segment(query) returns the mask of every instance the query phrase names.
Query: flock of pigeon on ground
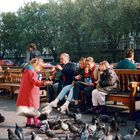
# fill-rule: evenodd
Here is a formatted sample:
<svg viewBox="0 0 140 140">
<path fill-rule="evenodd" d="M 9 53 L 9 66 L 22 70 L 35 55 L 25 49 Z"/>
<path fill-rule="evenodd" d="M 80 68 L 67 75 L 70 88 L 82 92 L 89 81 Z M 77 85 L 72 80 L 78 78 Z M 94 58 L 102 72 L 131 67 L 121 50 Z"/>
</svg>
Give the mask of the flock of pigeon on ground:
<svg viewBox="0 0 140 140">
<path fill-rule="evenodd" d="M 140 122 L 136 122 L 135 124 L 135 128 L 132 129 L 127 135 L 123 136 L 120 131 L 120 127 L 125 127 L 127 126 L 127 122 L 120 117 L 117 113 L 113 116 L 111 116 L 104 114 L 100 114 L 97 110 L 97 112 L 93 114 L 92 119 L 90 122 L 85 122 L 82 120 L 82 116 L 79 112 L 75 113 L 68 111 L 67 111 L 65 115 L 60 114 L 59 116 L 55 116 L 55 118 L 52 118 L 51 115 L 47 115 L 45 112 L 41 113 L 39 117 L 38 118 L 41 122 L 41 127 L 38 129 L 31 132 L 30 136 L 31 140 L 45 140 L 38 135 L 41 134 L 39 133 L 47 135 L 45 137 L 46 140 L 93 140 L 132 140 L 136 136 L 136 132 L 140 130 Z M 11 129 L 7 129 L 8 133 L 8 139 L 11 140 L 25 140 L 24 131 L 23 133 L 23 128 L 21 128 L 17 123 L 15 127 L 15 131 L 14 133 Z M 62 130 L 60 131 L 58 135 L 58 130 Z"/>
</svg>

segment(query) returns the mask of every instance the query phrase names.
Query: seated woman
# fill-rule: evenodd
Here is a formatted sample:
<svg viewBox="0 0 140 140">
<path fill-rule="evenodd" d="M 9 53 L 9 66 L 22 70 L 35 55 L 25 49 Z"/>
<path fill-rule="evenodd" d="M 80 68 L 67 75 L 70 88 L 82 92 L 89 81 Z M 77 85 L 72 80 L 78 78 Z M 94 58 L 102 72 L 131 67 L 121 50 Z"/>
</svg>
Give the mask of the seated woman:
<svg viewBox="0 0 140 140">
<path fill-rule="evenodd" d="M 98 66 L 95 64 L 94 59 L 93 57 L 87 57 L 86 60 L 85 65 L 84 82 L 78 82 L 74 84 L 74 92 L 73 97 L 75 101 L 76 107 L 76 108 L 82 112 L 84 112 L 88 109 L 86 108 L 90 108 L 92 107 L 92 103 L 91 99 L 92 97 L 91 93 L 96 87 L 96 82 L 98 79 Z M 82 91 L 82 94 L 81 93 Z M 82 96 L 82 99 L 81 97 Z"/>
<path fill-rule="evenodd" d="M 64 114 L 66 110 L 67 110 L 70 103 L 73 97 L 73 89 L 74 81 L 73 83 L 64 87 L 54 101 L 53 101 L 47 106 L 56 107 L 57 107 L 58 102 L 62 100 L 65 96 L 65 95 L 69 94 L 68 95 L 66 102 L 60 107 L 60 112 Z M 79 61 L 79 68 L 77 72 L 75 77 L 74 78 L 75 81 L 83 81 L 84 72 L 85 62 L 86 59 L 82 57 Z M 50 112 L 47 112 L 48 115 Z"/>
<path fill-rule="evenodd" d="M 111 69 L 109 63 L 107 61 L 103 61 L 99 63 L 99 70 L 101 71 L 100 78 L 97 84 L 96 89 L 92 91 L 92 100 L 93 108 L 91 110 L 93 113 L 97 108 L 99 104 L 99 111 L 101 112 L 105 111 L 105 96 L 115 90 L 117 90 L 118 84 L 118 78 L 114 70 L 112 68 Z"/>
</svg>

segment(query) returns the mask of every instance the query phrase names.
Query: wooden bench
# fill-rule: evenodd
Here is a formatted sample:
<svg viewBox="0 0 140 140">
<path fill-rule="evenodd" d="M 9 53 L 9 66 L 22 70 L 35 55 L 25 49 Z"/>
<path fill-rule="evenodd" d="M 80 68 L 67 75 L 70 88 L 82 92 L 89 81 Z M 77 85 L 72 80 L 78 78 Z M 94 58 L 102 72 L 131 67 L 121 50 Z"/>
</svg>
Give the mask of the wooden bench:
<svg viewBox="0 0 140 140">
<path fill-rule="evenodd" d="M 3 90 L 8 91 L 6 92 L 10 93 L 12 99 L 14 96 L 14 94 L 18 94 L 18 89 L 19 89 L 22 76 L 21 69 L 5 69 L 4 71 L 0 72 L 0 89 Z M 49 75 L 50 69 L 44 69 L 41 71 L 42 77 L 48 77 Z M 42 94 L 41 95 L 42 97 Z"/>
<path fill-rule="evenodd" d="M 1 81 L 0 85 L 0 89 L 2 89 L 10 93 L 12 98 L 13 98 L 14 94 L 14 93 L 18 93 L 17 89 L 18 90 L 19 89 L 22 75 L 21 73 L 21 69 L 7 69 L 3 71 L 3 77 L 2 75 L 3 81 Z"/>
<path fill-rule="evenodd" d="M 107 101 L 110 101 L 121 102 L 126 106 L 129 108 L 130 112 L 130 118 L 133 119 L 135 118 L 135 102 L 136 100 L 140 100 L 140 98 L 138 98 L 139 94 L 137 91 L 138 91 L 138 86 L 137 82 L 139 82 L 140 80 L 140 70 L 136 70 L 116 69 L 115 71 L 118 76 L 120 83 L 119 88 L 117 92 L 118 93 L 112 93 L 108 95 L 107 96 Z"/>
</svg>

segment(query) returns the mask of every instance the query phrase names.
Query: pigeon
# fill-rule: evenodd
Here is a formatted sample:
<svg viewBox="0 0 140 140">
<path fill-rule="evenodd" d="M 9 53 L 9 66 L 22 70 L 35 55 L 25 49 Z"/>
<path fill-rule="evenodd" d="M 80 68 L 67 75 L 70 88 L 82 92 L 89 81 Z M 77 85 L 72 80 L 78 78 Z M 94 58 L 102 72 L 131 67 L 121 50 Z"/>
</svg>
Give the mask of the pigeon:
<svg viewBox="0 0 140 140">
<path fill-rule="evenodd" d="M 44 140 L 42 138 L 38 136 L 35 132 L 31 132 L 31 140 Z"/>
<path fill-rule="evenodd" d="M 93 135 L 95 132 L 97 128 L 96 123 L 95 125 L 89 124 L 88 129 L 89 133 Z"/>
<path fill-rule="evenodd" d="M 104 137 L 105 133 L 105 124 L 104 123 L 100 124 L 97 123 L 97 127 L 94 133 L 94 138 L 98 139 L 102 139 Z"/>
<path fill-rule="evenodd" d="M 88 140 L 89 137 L 88 124 L 85 124 L 85 125 L 81 133 L 80 140 Z"/>
<path fill-rule="evenodd" d="M 74 119 L 75 123 L 80 124 L 85 124 L 81 119 L 82 117 L 80 113 L 74 113 Z"/>
<path fill-rule="evenodd" d="M 5 117 L 0 114 L 0 123 L 1 123 L 5 121 Z"/>
<path fill-rule="evenodd" d="M 44 133 L 45 133 L 45 131 L 49 129 L 49 125 L 50 124 L 46 123 L 40 126 L 42 127 L 39 128 L 39 132 Z"/>
<path fill-rule="evenodd" d="M 79 128 L 78 128 L 69 122 L 67 122 L 68 126 L 69 126 L 69 130 L 73 133 L 78 133 L 79 135 L 80 131 Z"/>
<path fill-rule="evenodd" d="M 57 116 L 59 117 L 55 117 L 57 118 L 51 121 L 52 120 L 48 120 L 48 122 L 50 129 L 52 129 L 56 126 L 58 125 L 60 128 L 60 123 L 59 125 L 60 120 L 60 116 Z"/>
<path fill-rule="evenodd" d="M 65 140 L 70 140 L 70 138 L 69 134 L 66 134 Z"/>
<path fill-rule="evenodd" d="M 69 126 L 61 120 L 60 119 L 60 124 L 62 129 L 64 130 L 68 130 L 69 128 Z"/>
<path fill-rule="evenodd" d="M 24 138 L 23 129 L 19 126 L 18 125 L 16 122 L 15 133 L 17 135 L 20 140 L 24 140 Z"/>
<path fill-rule="evenodd" d="M 121 119 L 121 117 L 117 114 L 119 113 L 115 113 L 114 117 L 117 122 L 120 126 L 126 126 L 127 124 L 127 122 L 125 120 Z"/>
<path fill-rule="evenodd" d="M 130 132 L 130 134 L 125 135 L 123 138 L 123 140 L 132 140 L 135 136 L 138 130 L 135 128 Z"/>
<path fill-rule="evenodd" d="M 53 138 L 55 137 L 55 133 L 50 129 L 47 129 L 45 132 L 45 133 L 48 137 Z"/>
<path fill-rule="evenodd" d="M 48 115 L 52 112 L 53 108 L 49 105 L 45 107 L 44 107 L 41 112 L 42 113 L 44 114 L 45 113 Z"/>
<path fill-rule="evenodd" d="M 81 119 L 82 115 L 79 113 L 74 113 L 74 120 L 78 120 Z"/>
<path fill-rule="evenodd" d="M 93 115 L 95 116 L 92 116 L 92 121 L 91 121 L 93 125 L 98 122 L 99 122 L 99 118 L 98 120 L 97 116 Z"/>
<path fill-rule="evenodd" d="M 47 114 L 45 113 L 41 113 L 39 117 L 37 118 L 41 121 L 49 119 L 48 118 Z"/>
<path fill-rule="evenodd" d="M 14 135 L 14 133 L 11 129 L 7 129 L 8 133 L 8 139 L 11 140 L 19 140 L 19 139 L 15 133 Z"/>
<path fill-rule="evenodd" d="M 116 134 L 114 138 L 114 140 L 122 140 L 122 135 L 120 134 Z"/>
<path fill-rule="evenodd" d="M 116 118 L 112 118 L 112 120 L 110 124 L 111 131 L 114 132 L 118 132 L 119 130 L 118 124 L 115 119 Z"/>
<path fill-rule="evenodd" d="M 135 123 L 135 127 L 139 132 L 140 128 L 140 121 L 137 120 Z"/>
<path fill-rule="evenodd" d="M 110 118 L 111 117 L 105 114 L 101 115 L 103 114 L 99 115 L 99 120 L 103 122 L 108 122 Z"/>
</svg>

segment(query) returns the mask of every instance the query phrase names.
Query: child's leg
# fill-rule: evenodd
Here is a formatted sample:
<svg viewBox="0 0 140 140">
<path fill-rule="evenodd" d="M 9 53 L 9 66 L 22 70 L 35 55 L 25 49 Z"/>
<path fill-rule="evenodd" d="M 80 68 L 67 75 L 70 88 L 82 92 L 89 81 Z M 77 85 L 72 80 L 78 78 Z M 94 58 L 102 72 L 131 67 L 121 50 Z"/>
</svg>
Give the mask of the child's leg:
<svg viewBox="0 0 140 140">
<path fill-rule="evenodd" d="M 37 116 L 34 116 L 33 121 L 34 121 L 34 125 L 37 126 L 38 126 L 39 122 L 39 119 L 38 121 Z"/>
</svg>

